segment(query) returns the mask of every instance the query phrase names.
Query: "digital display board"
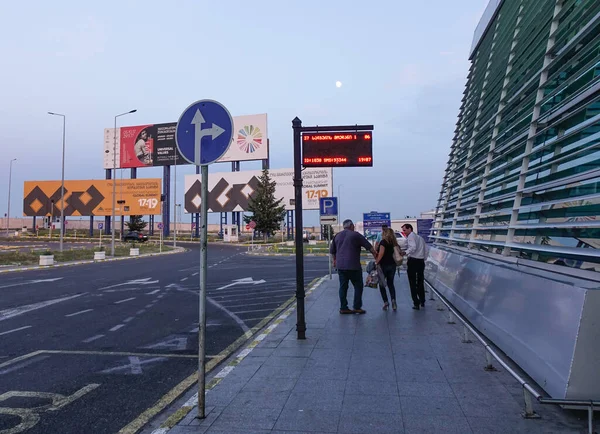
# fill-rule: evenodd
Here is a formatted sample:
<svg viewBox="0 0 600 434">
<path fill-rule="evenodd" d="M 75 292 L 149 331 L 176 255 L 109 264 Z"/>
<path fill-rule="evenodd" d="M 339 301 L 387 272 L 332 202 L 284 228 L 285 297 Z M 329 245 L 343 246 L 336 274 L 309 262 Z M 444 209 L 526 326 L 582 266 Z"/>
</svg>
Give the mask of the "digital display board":
<svg viewBox="0 0 600 434">
<path fill-rule="evenodd" d="M 303 133 L 302 138 L 302 159 L 304 167 L 370 167 L 373 165 L 372 150 L 372 131 L 365 132 L 313 133 Z"/>
</svg>

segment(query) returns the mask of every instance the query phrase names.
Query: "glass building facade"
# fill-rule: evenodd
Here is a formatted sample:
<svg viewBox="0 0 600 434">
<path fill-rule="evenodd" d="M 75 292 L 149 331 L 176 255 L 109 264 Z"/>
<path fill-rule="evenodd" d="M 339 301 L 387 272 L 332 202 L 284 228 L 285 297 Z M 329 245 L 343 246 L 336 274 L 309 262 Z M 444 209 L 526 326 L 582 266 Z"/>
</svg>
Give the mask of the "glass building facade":
<svg viewBox="0 0 600 434">
<path fill-rule="evenodd" d="M 600 271 L 600 0 L 492 0 L 476 32 L 471 55 L 471 64 L 437 207 L 433 236 L 437 243 L 587 270 Z"/>
</svg>

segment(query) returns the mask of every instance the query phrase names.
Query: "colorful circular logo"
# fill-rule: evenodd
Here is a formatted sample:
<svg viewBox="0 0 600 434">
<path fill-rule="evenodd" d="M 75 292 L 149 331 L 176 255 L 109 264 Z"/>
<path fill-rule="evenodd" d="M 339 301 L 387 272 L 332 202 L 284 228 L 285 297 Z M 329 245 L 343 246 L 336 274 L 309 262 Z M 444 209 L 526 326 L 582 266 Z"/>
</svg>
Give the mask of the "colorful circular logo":
<svg viewBox="0 0 600 434">
<path fill-rule="evenodd" d="M 260 148 L 263 143 L 263 135 L 260 129 L 253 125 L 247 125 L 238 131 L 237 140 L 237 144 L 240 150 L 246 153 L 254 153 Z"/>
</svg>

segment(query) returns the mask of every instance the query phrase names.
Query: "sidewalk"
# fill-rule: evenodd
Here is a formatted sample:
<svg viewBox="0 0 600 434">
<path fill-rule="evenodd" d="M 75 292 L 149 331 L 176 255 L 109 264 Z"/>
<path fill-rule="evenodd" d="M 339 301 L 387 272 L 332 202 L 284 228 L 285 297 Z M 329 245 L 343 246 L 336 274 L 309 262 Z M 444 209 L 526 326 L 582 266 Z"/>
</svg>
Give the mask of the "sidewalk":
<svg viewBox="0 0 600 434">
<path fill-rule="evenodd" d="M 520 417 L 523 406 L 522 388 L 507 372 L 484 372 L 485 356 L 482 345 L 461 343 L 460 326 L 447 324 L 447 311 L 439 312 L 431 302 L 421 311 L 412 311 L 406 275 L 402 274 L 396 278 L 398 312 L 384 311 L 378 289 L 365 288 L 363 298 L 366 315 L 340 315 L 338 311 L 337 276 L 326 280 L 306 299 L 307 317 L 307 340 L 296 340 L 295 310 L 254 347 L 242 351 L 243 358 L 237 366 L 224 368 L 216 377 L 225 377 L 207 393 L 206 419 L 198 420 L 195 408 L 172 429 L 163 428 L 153 432 L 174 434 L 191 433 L 410 433 L 585 433 L 586 424 L 585 413 L 568 412 L 556 407 L 535 405 L 542 419 L 526 420 Z M 187 405 L 197 405 L 194 398 Z"/>
</svg>

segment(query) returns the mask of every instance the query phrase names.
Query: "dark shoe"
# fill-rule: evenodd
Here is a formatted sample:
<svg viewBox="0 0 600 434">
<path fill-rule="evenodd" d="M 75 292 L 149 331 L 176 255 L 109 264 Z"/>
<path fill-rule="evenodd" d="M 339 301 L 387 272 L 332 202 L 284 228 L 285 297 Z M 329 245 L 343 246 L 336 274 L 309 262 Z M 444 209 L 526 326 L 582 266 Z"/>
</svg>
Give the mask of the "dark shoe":
<svg viewBox="0 0 600 434">
<path fill-rule="evenodd" d="M 339 313 L 342 314 L 351 314 L 355 313 L 354 311 L 347 308 L 345 309 L 340 309 Z"/>
<path fill-rule="evenodd" d="M 415 310 L 420 310 L 420 307 L 417 305 L 416 305 L 411 308 Z"/>
<path fill-rule="evenodd" d="M 397 305 L 395 300 L 393 300 L 392 303 L 392 307 L 393 311 L 396 311 L 397 309 Z"/>
<path fill-rule="evenodd" d="M 366 312 L 365 310 L 361 309 L 355 309 L 354 308 L 353 313 L 358 314 L 365 314 Z"/>
<path fill-rule="evenodd" d="M 423 301 L 421 304 L 421 307 L 425 307 L 425 303 Z"/>
</svg>

